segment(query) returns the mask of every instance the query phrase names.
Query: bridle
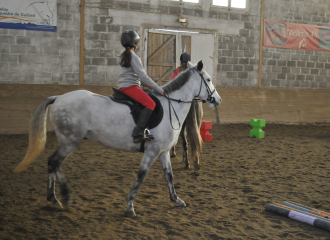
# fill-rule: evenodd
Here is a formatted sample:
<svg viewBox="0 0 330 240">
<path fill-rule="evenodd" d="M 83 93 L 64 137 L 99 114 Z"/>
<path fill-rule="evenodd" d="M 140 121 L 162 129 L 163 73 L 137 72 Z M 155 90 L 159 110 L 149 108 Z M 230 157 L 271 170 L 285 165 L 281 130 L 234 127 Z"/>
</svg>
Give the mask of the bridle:
<svg viewBox="0 0 330 240">
<path fill-rule="evenodd" d="M 168 99 L 169 100 L 174 101 L 180 103 L 184 103 L 201 102 L 205 103 L 207 102 L 211 103 L 215 103 L 215 98 L 213 97 L 212 96 L 216 89 L 215 88 L 212 92 L 206 81 L 202 73 L 199 72 L 196 67 L 194 68 L 191 69 L 194 70 L 200 75 L 201 79 L 201 83 L 198 95 L 191 101 L 183 101 L 180 99 L 175 99 L 168 97 L 168 94 L 165 89 L 164 92 L 164 97 Z M 199 97 L 201 92 L 203 82 L 205 86 L 208 93 L 208 97 L 207 100 L 202 100 L 197 98 Z M 166 96 L 165 94 L 166 92 Z M 221 103 L 221 100 L 220 101 Z"/>
<path fill-rule="evenodd" d="M 206 81 L 202 73 L 195 67 L 191 69 L 194 70 L 199 74 L 201 78 L 201 82 L 199 92 L 197 96 L 191 101 L 183 101 L 180 99 L 174 99 L 169 97 L 169 96 L 165 89 L 164 92 L 164 97 L 168 99 L 170 121 L 172 129 L 177 130 L 179 130 L 181 126 L 181 124 L 178 117 L 176 112 L 171 102 L 172 101 L 174 101 L 180 103 L 186 103 L 201 102 L 205 103 L 207 102 L 211 103 L 215 103 L 215 98 L 211 95 L 213 95 L 216 89 L 214 87 L 214 90 L 212 92 Z M 200 95 L 202 88 L 204 82 L 204 84 L 208 94 L 207 100 L 202 100 L 197 98 L 200 96 Z M 177 129 L 174 128 L 172 123 L 172 119 L 171 108 L 172 108 L 177 120 L 178 120 L 179 124 L 179 128 Z M 221 103 L 221 98 L 220 101 Z"/>
<path fill-rule="evenodd" d="M 203 102 L 203 103 L 207 102 L 211 103 L 215 103 L 215 98 L 212 96 L 216 89 L 214 87 L 214 89 L 212 92 L 211 90 L 207 83 L 206 82 L 206 81 L 202 73 L 200 73 L 196 68 L 196 70 L 201 77 L 201 83 L 199 92 L 197 96 L 194 97 L 199 97 L 199 96 L 201 92 L 202 86 L 203 81 L 206 88 L 208 95 L 208 96 L 207 100 L 199 100 Z M 221 100 L 220 101 L 221 103 Z"/>
</svg>

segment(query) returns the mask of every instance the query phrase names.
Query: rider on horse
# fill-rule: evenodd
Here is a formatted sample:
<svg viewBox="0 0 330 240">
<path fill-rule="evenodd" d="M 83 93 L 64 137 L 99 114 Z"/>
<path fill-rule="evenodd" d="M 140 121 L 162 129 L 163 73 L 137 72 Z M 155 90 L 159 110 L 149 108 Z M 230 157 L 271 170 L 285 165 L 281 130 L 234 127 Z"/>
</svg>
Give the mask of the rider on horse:
<svg viewBox="0 0 330 240">
<path fill-rule="evenodd" d="M 121 52 L 117 57 L 117 62 L 119 66 L 119 90 L 131 98 L 145 107 L 140 114 L 137 124 L 133 131 L 132 135 L 134 143 L 139 143 L 145 140 L 150 141 L 154 139 L 153 135 L 148 134 L 144 133 L 147 126 L 151 115 L 155 107 L 155 103 L 140 87 L 141 84 L 148 87 L 152 89 L 156 92 L 162 95 L 164 94 L 164 90 L 149 77 L 145 71 L 142 65 L 141 60 L 134 52 L 136 49 L 140 39 L 139 35 L 134 31 L 128 30 L 123 32 L 121 36 L 121 43 L 124 48 Z"/>
</svg>

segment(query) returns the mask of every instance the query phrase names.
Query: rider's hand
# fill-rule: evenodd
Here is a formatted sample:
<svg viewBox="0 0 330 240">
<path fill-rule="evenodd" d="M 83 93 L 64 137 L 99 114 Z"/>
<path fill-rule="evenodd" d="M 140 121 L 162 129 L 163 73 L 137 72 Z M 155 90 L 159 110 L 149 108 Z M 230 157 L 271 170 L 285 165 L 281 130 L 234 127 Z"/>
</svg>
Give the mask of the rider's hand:
<svg viewBox="0 0 330 240">
<path fill-rule="evenodd" d="M 162 90 L 161 95 L 164 95 L 164 90 Z"/>
</svg>

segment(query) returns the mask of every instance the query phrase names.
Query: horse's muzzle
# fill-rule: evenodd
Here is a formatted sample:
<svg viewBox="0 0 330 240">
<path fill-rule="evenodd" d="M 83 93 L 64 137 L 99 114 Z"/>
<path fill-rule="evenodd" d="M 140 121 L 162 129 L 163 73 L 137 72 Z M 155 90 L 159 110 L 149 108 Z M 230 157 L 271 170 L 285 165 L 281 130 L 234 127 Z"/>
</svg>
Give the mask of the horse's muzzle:
<svg viewBox="0 0 330 240">
<path fill-rule="evenodd" d="M 220 97 L 218 103 L 213 96 L 212 99 L 213 97 L 212 102 L 209 103 L 213 103 L 215 106 L 215 107 L 219 106 L 222 101 L 222 100 Z"/>
<path fill-rule="evenodd" d="M 210 103 L 215 103 L 215 98 L 214 97 L 210 97 L 206 100 Z M 220 102 L 221 102 L 221 101 L 220 100 Z"/>
</svg>

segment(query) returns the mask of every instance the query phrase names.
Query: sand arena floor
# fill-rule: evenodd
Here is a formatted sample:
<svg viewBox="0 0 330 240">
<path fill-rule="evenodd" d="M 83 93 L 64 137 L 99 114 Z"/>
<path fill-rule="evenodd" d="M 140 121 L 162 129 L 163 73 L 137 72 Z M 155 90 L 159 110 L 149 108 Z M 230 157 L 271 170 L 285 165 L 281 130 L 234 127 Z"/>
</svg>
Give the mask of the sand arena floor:
<svg viewBox="0 0 330 240">
<path fill-rule="evenodd" d="M 330 125 L 284 125 L 267 123 L 265 129 L 266 135 L 264 139 L 249 138 L 248 134 L 251 127 L 247 124 L 212 125 L 213 142 L 204 143 L 204 157 L 201 163 L 202 170 L 200 176 L 195 176 L 192 170 L 185 170 L 181 159 L 182 145 L 177 145 L 177 158 L 171 158 L 177 195 L 186 202 L 187 208 L 176 208 L 169 198 L 168 189 L 159 160 L 155 162 L 140 190 L 135 201 L 136 218 L 123 217 L 126 206 L 126 196 L 133 184 L 138 170 L 142 154 L 114 151 L 87 140 L 64 162 L 63 169 L 72 192 L 73 203 L 68 211 L 54 208 L 46 201 L 47 175 L 47 158 L 55 151 L 57 144 L 54 133 L 49 132 L 46 149 L 26 171 L 18 175 L 12 174 L 12 170 L 24 157 L 28 143 L 28 135 L 0 135 L 0 239 L 301 239 L 330 239 L 330 232 L 271 213 L 264 211 L 266 203 L 289 200 L 330 212 Z"/>
</svg>

